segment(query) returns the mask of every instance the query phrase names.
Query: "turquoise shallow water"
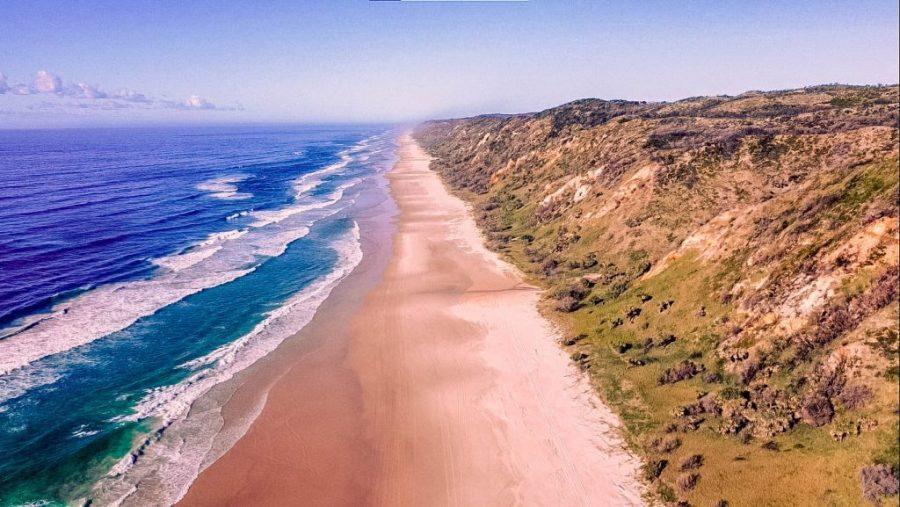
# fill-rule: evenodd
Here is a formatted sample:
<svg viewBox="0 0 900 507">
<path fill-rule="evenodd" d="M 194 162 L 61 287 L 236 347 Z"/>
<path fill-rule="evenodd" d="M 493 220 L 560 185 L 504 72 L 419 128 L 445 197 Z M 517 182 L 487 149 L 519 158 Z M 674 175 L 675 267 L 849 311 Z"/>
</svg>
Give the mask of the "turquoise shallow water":
<svg viewBox="0 0 900 507">
<path fill-rule="evenodd" d="M 252 198 L 196 199 L 197 215 L 217 215 L 204 230 L 192 231 L 193 246 L 159 252 L 172 260 L 150 265 L 143 276 L 118 282 L 117 286 L 98 284 L 60 307 L 44 310 L 34 324 L 21 326 L 0 341 L 0 354 L 18 340 L 29 340 L 41 332 L 64 345 L 81 336 L 77 345 L 39 357 L 0 375 L 0 505 L 81 503 L 93 497 L 92 488 L 99 478 L 126 473 L 162 433 L 184 416 L 193 399 L 264 354 L 304 324 L 328 289 L 358 262 L 358 231 L 351 209 L 360 187 L 387 167 L 392 155 L 392 142 L 385 132 L 369 130 L 344 135 L 340 142 L 333 140 L 333 154 L 289 177 L 280 177 L 282 188 L 271 204 L 253 206 Z M 91 321 L 145 307 L 153 309 L 123 323 L 116 331 L 90 334 Z M 214 191 L 260 193 L 259 189 L 241 185 L 241 178 L 220 179 Z M 89 315 L 88 326 L 62 326 L 69 320 L 79 325 L 79 315 Z M 225 231 L 239 231 L 212 239 L 196 239 Z M 174 290 L 185 285 L 194 288 L 186 294 Z M 206 206 L 219 208 L 211 214 Z M 229 165 L 223 173 L 235 172 Z"/>
</svg>

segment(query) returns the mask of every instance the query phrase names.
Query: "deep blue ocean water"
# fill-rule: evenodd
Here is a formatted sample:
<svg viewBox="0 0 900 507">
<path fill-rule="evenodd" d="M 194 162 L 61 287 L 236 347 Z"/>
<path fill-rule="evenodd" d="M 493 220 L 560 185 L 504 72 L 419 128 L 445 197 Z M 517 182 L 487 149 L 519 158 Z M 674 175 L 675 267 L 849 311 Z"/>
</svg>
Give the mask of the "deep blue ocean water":
<svg viewBox="0 0 900 507">
<path fill-rule="evenodd" d="M 359 260 L 358 232 L 350 208 L 364 183 L 388 167 L 394 153 L 391 134 L 386 127 L 302 127 L 228 127 L 29 131 L 0 131 L 0 504 L 82 502 L 93 497 L 92 488 L 99 478 L 124 474 L 143 453 L 141 445 L 184 416 L 192 400 L 267 352 L 306 322 L 319 301 Z"/>
</svg>

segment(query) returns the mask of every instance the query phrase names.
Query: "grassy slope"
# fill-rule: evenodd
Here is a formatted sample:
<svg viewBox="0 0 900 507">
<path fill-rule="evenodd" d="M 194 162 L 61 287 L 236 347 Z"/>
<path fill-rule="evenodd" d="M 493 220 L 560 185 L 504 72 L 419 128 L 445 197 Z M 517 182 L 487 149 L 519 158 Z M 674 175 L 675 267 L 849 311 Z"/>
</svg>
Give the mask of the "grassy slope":
<svg viewBox="0 0 900 507">
<path fill-rule="evenodd" d="M 422 126 L 416 135 L 437 159 L 434 166 L 475 209 L 491 245 L 549 289 L 545 309 L 577 340 L 568 347 L 627 426 L 627 438 L 649 465 L 664 460 L 668 463 L 658 478 L 648 475 L 661 499 L 707 506 L 724 499 L 731 505 L 855 505 L 864 502 L 859 477 L 862 467 L 883 461 L 897 470 L 897 291 L 880 298 L 886 284 L 896 286 L 897 216 L 897 88 L 832 88 L 692 100 L 669 104 L 617 103 L 581 101 L 539 114 L 436 122 Z M 823 392 L 834 412 L 822 426 L 810 425 L 803 410 L 810 399 Z M 687 380 L 660 385 L 659 376 L 685 360 L 704 367 L 705 371 Z M 862 406 L 845 407 L 841 386 L 867 385 L 872 391 Z M 702 454 L 702 465 L 692 472 L 678 470 L 683 458 Z M 704 394 L 710 410 L 699 414 L 683 413 Z M 678 475 L 698 473 L 694 489 L 679 488 Z M 657 343 L 670 334 L 677 339 L 667 346 L 643 347 L 648 337 Z M 808 296 L 818 280 L 830 288 L 820 297 Z M 825 325 L 848 311 L 852 318 Z M 559 300 L 575 310 L 558 312 Z M 722 431 L 737 420 L 736 432 Z M 883 500 L 896 506 L 897 496 Z M 674 301 L 664 312 L 659 304 Z"/>
</svg>

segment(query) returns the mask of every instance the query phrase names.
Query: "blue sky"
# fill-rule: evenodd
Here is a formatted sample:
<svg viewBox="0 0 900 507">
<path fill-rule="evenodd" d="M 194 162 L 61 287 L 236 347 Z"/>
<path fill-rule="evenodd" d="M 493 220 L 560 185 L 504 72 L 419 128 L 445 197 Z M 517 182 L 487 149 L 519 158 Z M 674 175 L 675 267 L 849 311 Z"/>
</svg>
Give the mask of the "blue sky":
<svg viewBox="0 0 900 507">
<path fill-rule="evenodd" d="M 515 112 L 537 110 L 582 97 L 670 100 L 702 94 L 734 94 L 753 89 L 776 89 L 824 83 L 896 83 L 898 79 L 898 1 L 667 1 L 533 0 L 523 2 L 371 2 L 367 0 L 171 1 L 152 2 L 7 0 L 0 14 L 0 70 L 6 77 L 6 93 L 0 95 L 0 127 L 156 122 L 259 121 L 401 121 L 492 112 Z M 52 91 L 38 94 L 34 78 L 41 69 L 51 73 L 42 77 Z"/>
</svg>

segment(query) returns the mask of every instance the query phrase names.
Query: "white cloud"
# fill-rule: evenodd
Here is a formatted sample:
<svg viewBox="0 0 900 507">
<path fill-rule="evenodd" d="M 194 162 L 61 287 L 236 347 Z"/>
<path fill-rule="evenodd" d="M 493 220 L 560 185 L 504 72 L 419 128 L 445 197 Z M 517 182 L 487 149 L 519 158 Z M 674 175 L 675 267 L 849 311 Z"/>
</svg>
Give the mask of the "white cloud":
<svg viewBox="0 0 900 507">
<path fill-rule="evenodd" d="M 135 92 L 126 88 L 124 88 L 119 90 L 112 94 L 112 98 L 114 98 L 130 102 L 137 103 L 141 103 L 148 104 L 154 102 L 143 94 Z"/>
<path fill-rule="evenodd" d="M 190 109 L 214 109 L 217 107 L 205 99 L 196 95 L 192 95 L 182 104 Z"/>
<path fill-rule="evenodd" d="M 243 110 L 242 106 L 230 107 L 219 107 L 206 99 L 197 95 L 192 95 L 183 101 L 155 98 L 124 88 L 112 93 L 107 93 L 97 86 L 90 85 L 83 82 L 77 82 L 71 85 L 64 86 L 61 78 L 45 70 L 41 70 L 36 73 L 31 84 L 15 83 L 10 85 L 5 74 L 0 73 L 0 95 L 7 93 L 14 95 L 54 94 L 61 98 L 82 99 L 86 101 L 75 102 L 60 100 L 52 104 L 46 101 L 34 107 L 45 109 L 73 108 L 99 110 L 126 109 L 146 109 L 211 110 L 232 111 Z"/>
<path fill-rule="evenodd" d="M 128 109 L 134 106 L 130 104 L 113 100 L 96 100 L 98 101 L 81 102 L 76 105 L 79 109 L 94 110 L 99 110 L 110 111 Z"/>
<path fill-rule="evenodd" d="M 15 95 L 29 95 L 33 93 L 32 89 L 27 85 L 19 83 L 12 86 L 10 88 L 11 93 Z"/>
<path fill-rule="evenodd" d="M 62 80 L 57 76 L 45 70 L 41 70 L 36 73 L 33 83 L 34 88 L 37 93 L 62 93 Z"/>
<path fill-rule="evenodd" d="M 100 99 L 105 98 L 109 95 L 96 87 L 83 83 L 76 83 L 67 91 L 67 95 L 79 98 L 94 99 Z"/>
<path fill-rule="evenodd" d="M 163 99 L 155 101 L 161 106 L 165 108 L 183 110 L 210 110 L 231 111 L 238 110 L 237 108 L 229 107 L 220 107 L 197 95 L 193 95 L 182 101 L 178 101 Z"/>
</svg>

